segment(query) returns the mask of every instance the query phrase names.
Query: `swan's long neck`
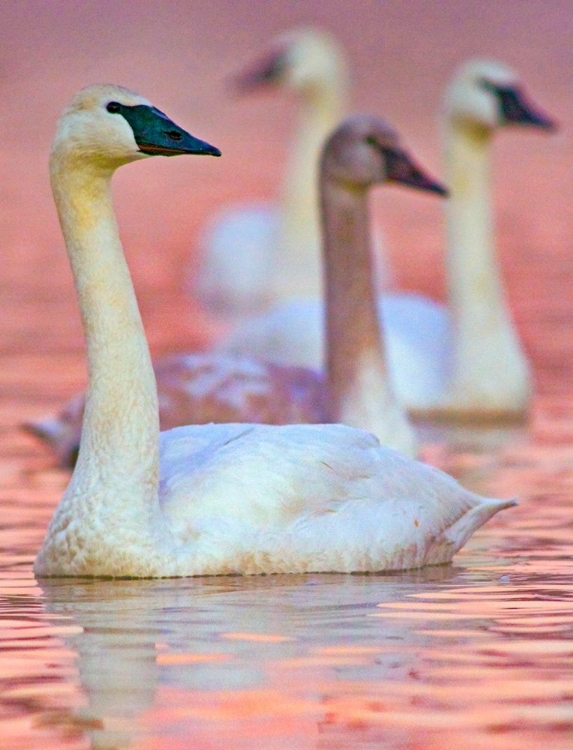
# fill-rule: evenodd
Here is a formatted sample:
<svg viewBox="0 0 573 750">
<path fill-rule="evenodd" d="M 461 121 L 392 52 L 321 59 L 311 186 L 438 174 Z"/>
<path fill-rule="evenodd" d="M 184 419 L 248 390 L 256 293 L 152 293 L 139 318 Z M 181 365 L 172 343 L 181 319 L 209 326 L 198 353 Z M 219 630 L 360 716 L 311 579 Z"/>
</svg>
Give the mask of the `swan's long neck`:
<svg viewBox="0 0 573 750">
<path fill-rule="evenodd" d="M 62 504 L 69 498 L 75 503 L 100 504 L 98 515 L 106 514 L 116 524 L 122 524 L 124 518 L 137 519 L 135 528 L 140 532 L 156 513 L 158 506 L 158 410 L 155 377 L 133 287 L 123 253 L 111 200 L 111 171 L 59 165 L 52 159 L 52 186 L 77 291 L 87 343 L 89 382 L 78 462 Z"/>
<path fill-rule="evenodd" d="M 279 268 L 276 280 L 276 293 L 278 298 L 287 298 L 294 295 L 318 296 L 321 292 L 322 278 L 320 251 L 320 224 L 317 188 L 319 155 L 325 140 L 342 116 L 346 94 L 346 86 L 343 80 L 336 84 L 325 84 L 304 95 L 301 105 L 295 139 L 290 150 L 290 157 L 282 189 L 281 232 L 279 243 L 280 256 L 278 260 Z"/>
<path fill-rule="evenodd" d="M 377 315 L 369 232 L 368 196 L 365 190 L 350 190 L 330 180 L 323 175 L 321 179 L 324 267 L 325 271 L 326 365 L 329 419 L 368 430 L 376 434 L 383 444 L 390 444 L 410 455 L 416 454 L 413 433 L 391 390 Z"/>
<path fill-rule="evenodd" d="M 491 135 L 487 131 L 450 127 L 446 134 L 446 168 L 450 197 L 446 204 L 447 220 L 447 267 L 453 324 L 454 348 L 452 367 L 451 396 L 479 409 L 522 408 L 529 394 L 528 368 L 509 311 L 495 255 L 493 219 L 490 198 L 490 168 L 488 156 Z"/>
</svg>

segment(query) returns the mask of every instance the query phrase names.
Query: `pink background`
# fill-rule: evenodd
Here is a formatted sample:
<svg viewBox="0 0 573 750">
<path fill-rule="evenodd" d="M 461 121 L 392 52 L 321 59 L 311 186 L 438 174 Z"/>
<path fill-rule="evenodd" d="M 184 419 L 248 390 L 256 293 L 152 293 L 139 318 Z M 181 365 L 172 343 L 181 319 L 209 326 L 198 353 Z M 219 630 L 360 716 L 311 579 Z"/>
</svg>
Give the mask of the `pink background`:
<svg viewBox="0 0 573 750">
<path fill-rule="evenodd" d="M 81 346 L 81 333 L 69 274 L 47 180 L 47 158 L 56 118 L 75 90 L 93 82 L 118 82 L 145 95 L 184 127 L 222 148 L 223 159 L 154 159 L 121 170 L 116 178 L 116 195 L 120 224 L 153 347 L 163 349 L 204 341 L 210 330 L 205 319 L 181 291 L 183 273 L 193 255 L 197 234 L 207 214 L 228 201 L 276 194 L 297 108 L 285 93 L 238 99 L 230 93 L 227 79 L 283 29 L 313 23 L 334 33 L 348 52 L 353 82 L 353 109 L 375 112 L 391 121 L 420 162 L 439 178 L 441 171 L 437 112 L 444 87 L 458 63 L 471 56 L 488 56 L 504 61 L 518 70 L 532 99 L 561 122 L 560 134 L 550 137 L 533 133 L 501 133 L 495 144 L 496 211 L 500 253 L 506 272 L 511 301 L 530 347 L 537 346 L 526 322 L 536 296 L 544 289 L 550 302 L 557 293 L 561 309 L 570 305 L 567 294 L 552 291 L 552 276 L 573 273 L 569 240 L 573 227 L 569 205 L 573 184 L 571 157 L 573 7 L 569 0 L 361 0 L 295 1 L 211 0 L 207 2 L 152 2 L 2 0 L 3 40 L 0 50 L 0 142 L 3 179 L 0 187 L 4 301 L 17 302 L 29 287 L 49 303 L 44 346 Z M 442 295 L 442 207 L 439 201 L 401 189 L 380 190 L 374 198 L 401 285 Z M 542 258 L 545 270 L 527 271 Z M 10 303 L 7 315 L 21 315 Z"/>
</svg>

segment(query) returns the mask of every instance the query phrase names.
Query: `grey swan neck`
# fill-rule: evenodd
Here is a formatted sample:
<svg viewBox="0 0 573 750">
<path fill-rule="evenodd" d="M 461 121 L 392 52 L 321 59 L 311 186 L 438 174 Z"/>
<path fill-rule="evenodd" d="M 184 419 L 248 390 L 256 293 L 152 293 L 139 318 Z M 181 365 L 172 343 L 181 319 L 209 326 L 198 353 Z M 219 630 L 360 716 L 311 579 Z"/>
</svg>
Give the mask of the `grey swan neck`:
<svg viewBox="0 0 573 750">
<path fill-rule="evenodd" d="M 321 174 L 320 180 L 321 208 L 323 227 L 323 253 L 325 297 L 327 406 L 329 420 L 363 428 L 374 432 L 383 443 L 399 444 L 405 453 L 415 454 L 413 433 L 391 390 L 384 354 L 381 329 L 378 320 L 373 277 L 373 263 L 370 240 L 368 192 L 365 188 L 354 189 L 343 186 Z"/>
<path fill-rule="evenodd" d="M 140 522 L 150 518 L 158 509 L 158 446 L 159 428 L 156 383 L 146 339 L 129 271 L 124 256 L 112 204 L 111 189 L 112 170 L 65 164 L 52 159 L 51 166 L 52 187 L 77 292 L 86 339 L 89 381 L 79 457 L 72 479 L 65 495 L 79 502 L 94 495 L 104 496 L 115 523 L 121 523 L 122 509 L 127 508 L 130 518 L 138 514 Z"/>
</svg>

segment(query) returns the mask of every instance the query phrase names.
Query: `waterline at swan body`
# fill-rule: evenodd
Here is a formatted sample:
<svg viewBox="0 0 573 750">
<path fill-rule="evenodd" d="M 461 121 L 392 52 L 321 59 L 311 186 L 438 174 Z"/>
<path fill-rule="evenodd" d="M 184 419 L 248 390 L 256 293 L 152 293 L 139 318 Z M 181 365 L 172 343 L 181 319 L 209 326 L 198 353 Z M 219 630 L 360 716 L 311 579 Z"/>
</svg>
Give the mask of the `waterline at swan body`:
<svg viewBox="0 0 573 750">
<path fill-rule="evenodd" d="M 446 202 L 448 303 L 446 307 L 419 295 L 386 294 L 379 297 L 380 322 L 386 338 L 390 373 L 397 397 L 408 410 L 419 415 L 453 418 L 513 418 L 525 414 L 531 395 L 530 368 L 511 317 L 495 256 L 494 227 L 491 204 L 489 152 L 494 133 L 512 126 L 550 130 L 554 124 L 525 98 L 517 75 L 500 63 L 479 60 L 466 63 L 455 75 L 446 95 L 442 121 L 445 142 L 446 178 L 450 196 Z M 322 360 L 322 305 L 318 301 L 297 299 L 281 303 L 231 333 L 218 347 L 219 351 L 247 354 L 263 350 L 270 361 L 310 366 Z"/>
<path fill-rule="evenodd" d="M 284 426 L 222 425 L 184 427 L 161 434 L 161 463 L 157 394 L 149 352 L 129 272 L 124 258 L 111 201 L 111 177 L 118 166 L 151 154 L 200 153 L 218 155 L 217 149 L 188 135 L 137 94 L 115 86 L 94 86 L 78 93 L 59 121 L 50 160 L 52 188 L 73 273 L 86 336 L 89 384 L 77 465 L 51 522 L 33 568 L 38 576 L 164 577 L 215 574 L 393 570 L 446 562 L 480 525 L 513 502 L 483 498 L 465 490 L 448 475 L 383 448 L 369 433 L 339 425 Z"/>
</svg>

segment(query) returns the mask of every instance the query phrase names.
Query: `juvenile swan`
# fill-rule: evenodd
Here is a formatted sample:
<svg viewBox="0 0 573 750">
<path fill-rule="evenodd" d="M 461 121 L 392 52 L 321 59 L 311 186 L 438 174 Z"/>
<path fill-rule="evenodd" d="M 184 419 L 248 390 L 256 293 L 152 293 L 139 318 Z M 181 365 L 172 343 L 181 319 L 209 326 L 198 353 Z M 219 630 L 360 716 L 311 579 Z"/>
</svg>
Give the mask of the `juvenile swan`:
<svg viewBox="0 0 573 750">
<path fill-rule="evenodd" d="M 490 189 L 490 146 L 496 131 L 513 125 L 549 130 L 554 124 L 527 101 L 516 74 L 499 63 L 479 60 L 468 62 L 457 72 L 447 92 L 442 117 L 445 142 L 446 177 L 450 198 L 446 201 L 448 304 L 447 308 L 419 295 L 392 294 L 379 297 L 380 320 L 386 335 L 390 370 L 395 391 L 403 405 L 416 414 L 457 419 L 493 419 L 520 416 L 527 408 L 531 393 L 529 366 L 511 318 L 495 255 Z M 323 343 L 322 310 L 320 303 L 312 300 L 285 302 L 247 322 L 218 346 L 219 350 L 247 355 L 262 351 L 270 361 L 310 366 L 321 360 Z"/>
<path fill-rule="evenodd" d="M 159 435 L 157 397 L 154 374 L 129 272 L 124 258 L 111 201 L 111 178 L 117 166 L 155 154 L 200 153 L 218 155 L 218 150 L 186 133 L 140 96 L 117 86 L 93 86 L 78 93 L 58 123 L 50 164 L 52 188 L 72 268 L 86 335 L 89 381 L 81 443 L 76 468 L 53 517 L 34 566 L 37 576 L 159 577 L 235 573 L 245 574 L 406 569 L 448 561 L 471 534 L 494 514 L 514 502 L 483 498 L 467 491 L 449 476 L 382 447 L 371 434 L 341 425 L 290 426 L 280 427 L 234 424 L 182 427 Z"/>
<path fill-rule="evenodd" d="M 159 399 L 160 424 L 163 429 L 191 423 L 228 422 L 249 422 L 273 424 L 339 422 L 371 431 L 384 444 L 412 457 L 418 453 L 412 430 L 390 386 L 376 309 L 367 197 L 371 188 L 380 183 L 398 183 L 443 195 L 445 191 L 421 171 L 402 148 L 396 134 L 382 120 L 366 115 L 358 115 L 348 119 L 336 129 L 324 146 L 319 172 L 326 296 L 326 359 L 322 372 L 268 363 L 244 357 L 213 353 L 169 356 L 156 365 Z M 63 465 L 73 465 L 80 441 L 83 399 L 75 397 L 58 416 L 27 426 L 29 430 L 50 444 Z"/>
</svg>

